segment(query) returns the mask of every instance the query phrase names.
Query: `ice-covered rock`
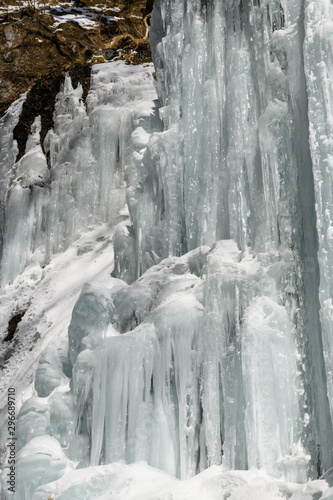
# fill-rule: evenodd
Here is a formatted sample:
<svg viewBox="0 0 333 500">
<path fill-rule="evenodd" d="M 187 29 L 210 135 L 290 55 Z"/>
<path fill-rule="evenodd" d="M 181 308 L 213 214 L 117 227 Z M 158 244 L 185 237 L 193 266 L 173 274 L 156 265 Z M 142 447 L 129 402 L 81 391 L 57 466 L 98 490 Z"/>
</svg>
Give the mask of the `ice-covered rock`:
<svg viewBox="0 0 333 500">
<path fill-rule="evenodd" d="M 68 330 L 70 358 L 73 366 L 79 353 L 89 346 L 97 345 L 104 336 L 109 322 L 108 304 L 110 299 L 109 291 L 101 285 L 95 284 L 86 284 L 83 289 L 79 298 L 73 310 L 72 319 Z"/>
<path fill-rule="evenodd" d="M 96 67 L 86 108 L 81 101 L 81 88 L 73 89 L 68 77 L 56 103 L 55 127 L 44 144 L 50 152 L 51 176 L 46 213 L 47 237 L 38 240 L 38 248 L 44 246 L 46 256 L 65 248 L 83 226 L 106 220 L 114 224 L 124 213 L 125 191 L 130 218 L 117 228 L 114 238 L 116 281 L 85 285 L 73 311 L 68 333 L 70 366 L 65 366 L 50 350 L 40 361 L 35 384 L 40 396 L 27 402 L 19 418 L 20 437 L 25 455 L 35 457 L 34 439 L 58 439 L 68 458 L 90 473 L 87 481 L 79 470 L 73 473 L 73 485 L 63 486 L 69 472 L 52 486 L 22 474 L 22 487 L 37 499 L 52 492 L 60 498 L 84 495 L 102 499 L 108 494 L 125 498 L 123 489 L 133 468 L 115 462 L 135 463 L 141 461 L 184 480 L 203 473 L 209 475 L 202 498 L 318 500 L 331 497 L 329 474 L 326 481 L 312 481 L 333 465 L 332 395 L 332 277 L 331 136 L 332 6 L 326 1 L 284 1 L 156 0 L 150 29 L 160 108 L 154 98 L 148 69 L 128 68 L 120 62 Z M 9 185 L 7 223 L 14 215 L 21 222 L 4 234 L 4 247 L 16 251 L 4 266 L 13 276 L 31 257 L 38 234 L 23 230 L 44 205 L 32 205 L 28 189 L 18 182 Z M 160 497 L 188 498 L 169 477 L 169 488 Z M 89 245 L 78 248 L 78 256 L 93 251 Z M 37 145 L 34 133 L 28 141 L 33 150 Z M 110 481 L 110 491 L 104 493 L 105 481 Z M 224 472 L 213 476 L 220 463 Z"/>
<path fill-rule="evenodd" d="M 55 389 L 48 401 L 48 420 L 43 429 L 46 434 L 57 437 L 71 459 L 75 458 L 87 467 L 82 447 L 85 442 L 91 465 L 106 464 L 122 460 L 128 463 L 144 460 L 153 466 L 183 479 L 193 476 L 211 465 L 223 463 L 229 469 L 264 468 L 276 478 L 283 473 L 291 480 L 305 481 L 310 460 L 299 441 L 302 437 L 301 413 L 295 395 L 298 389 L 297 352 L 293 337 L 292 324 L 286 310 L 280 303 L 279 281 L 271 270 L 277 265 L 276 254 L 262 261 L 249 253 L 244 255 L 232 240 L 223 240 L 210 247 L 200 247 L 180 257 L 171 257 L 152 267 L 138 280 L 129 285 L 115 279 L 112 288 L 94 284 L 85 286 L 74 309 L 69 330 L 69 339 L 72 367 L 71 391 Z"/>
<path fill-rule="evenodd" d="M 121 60 L 112 64 L 95 65 L 92 70 L 91 88 L 85 104 L 82 100 L 82 87 L 73 88 L 70 77 L 66 76 L 56 100 L 54 116 L 54 128 L 49 131 L 44 142 L 44 154 L 39 141 L 40 117 L 36 118 L 27 142 L 25 155 L 15 164 L 16 149 L 12 137 L 12 131 L 18 120 L 23 97 L 13 112 L 9 109 L 7 118 L 2 120 L 2 140 L 7 151 L 2 163 L 2 199 L 4 204 L 3 245 L 0 274 L 2 285 L 11 283 L 43 246 L 44 252 L 40 264 L 45 265 L 52 255 L 67 248 L 69 244 L 76 240 L 81 232 L 104 222 L 111 225 L 123 219 L 118 213 L 125 203 L 125 181 L 132 178 L 135 170 L 132 155 L 133 151 L 146 145 L 147 132 L 143 126 L 150 130 L 158 120 L 154 115 L 156 95 L 153 85 L 151 65 L 128 67 Z M 130 138 L 133 133 L 133 145 Z"/>
<path fill-rule="evenodd" d="M 50 408 L 46 399 L 38 397 L 32 397 L 23 405 L 18 415 L 17 424 L 17 449 L 19 450 L 28 443 L 32 439 L 39 436 L 48 435 L 50 430 Z"/>
<path fill-rule="evenodd" d="M 29 441 L 26 446 L 21 449 L 17 456 L 17 482 L 15 486 L 15 496 L 21 500 L 28 500 L 32 499 L 35 491 L 39 485 L 48 483 L 59 479 L 64 473 L 68 462 L 62 449 L 58 442 L 55 438 L 46 436 L 36 437 Z"/>
<path fill-rule="evenodd" d="M 44 351 L 39 360 L 39 365 L 36 372 L 35 381 L 35 386 L 38 396 L 43 397 L 49 396 L 53 390 L 61 384 L 66 382 L 66 377 L 64 373 L 65 372 L 66 360 L 65 356 L 55 346 L 51 345 Z"/>
<path fill-rule="evenodd" d="M 165 131 L 152 133 L 143 155 L 138 160 L 139 183 L 128 190 L 127 198 L 133 225 L 137 262 L 137 276 L 169 256 L 182 254 L 201 245 L 212 245 L 216 240 L 233 238 L 242 254 L 257 255 L 255 260 L 261 269 L 250 291 L 247 282 L 253 279 L 246 273 L 243 281 L 237 273 L 237 293 L 220 297 L 220 302 L 234 304 L 238 295 L 243 301 L 239 319 L 230 323 L 230 311 L 225 334 L 229 339 L 235 336 L 235 353 L 227 358 L 244 370 L 233 388 L 238 407 L 242 409 L 241 398 L 245 397 L 246 414 L 226 414 L 231 421 L 239 420 L 236 436 L 230 437 L 230 445 L 239 451 L 227 454 L 228 445 L 217 417 L 213 426 L 215 434 L 219 428 L 221 437 L 208 463 L 218 463 L 221 456 L 221 443 L 224 442 L 224 461 L 232 467 L 262 466 L 266 459 L 277 469 L 286 469 L 281 454 L 300 454 L 300 470 L 310 454 L 309 473 L 312 477 L 332 464 L 333 437 L 330 407 L 327 397 L 331 390 L 329 319 L 330 296 L 321 292 L 321 318 L 319 314 L 319 272 L 325 282 L 321 256 L 318 271 L 315 219 L 315 195 L 320 207 L 322 183 L 317 174 L 312 173 L 313 146 L 308 147 L 309 127 L 317 131 L 318 115 L 312 119 L 319 79 L 306 77 L 301 63 L 304 50 L 306 65 L 315 65 L 313 53 L 321 45 L 313 36 L 322 37 L 322 26 L 329 27 L 324 18 L 330 7 L 323 1 L 318 12 L 309 4 L 268 1 L 245 6 L 236 2 L 218 2 L 160 0 L 155 3 L 152 19 L 151 38 L 161 107 L 159 111 Z M 275 416 L 273 441 L 288 444 L 282 447 L 274 459 L 263 440 L 256 455 L 254 442 L 264 430 L 251 408 L 251 392 L 244 381 L 256 386 L 262 378 L 260 365 L 275 363 L 277 371 L 283 353 L 293 350 L 295 360 L 291 369 L 293 382 L 287 383 L 289 393 L 275 386 L 266 392 L 286 394 L 286 411 Z M 277 344 L 277 357 L 269 362 L 267 348 L 260 358 L 256 345 L 261 330 L 272 345 L 281 334 L 285 340 Z M 238 448 L 247 438 L 252 442 L 253 427 L 258 425 L 250 455 L 243 461 L 234 458 L 243 454 Z M 328 40 L 327 36 L 316 67 L 328 64 Z M 205 310 L 220 296 L 219 286 L 226 287 L 224 282 L 207 295 Z M 255 375 L 251 367 L 249 345 L 256 350 L 259 372 Z M 290 410 L 288 434 L 277 428 Z M 308 120 L 306 83 L 314 94 L 310 104 Z M 321 106 L 328 110 L 329 84 Z M 221 380 L 229 374 L 225 362 L 221 364 Z M 329 249 L 330 225 L 325 228 L 325 240 Z M 244 336 L 244 345 L 233 331 L 238 329 Z M 119 266 L 123 257 L 121 248 L 116 254 Z M 295 464 L 294 479 L 303 475 Z M 256 402 L 252 408 L 259 404 L 260 392 L 256 390 Z M 214 405 L 210 397 L 202 407 Z M 326 260 L 329 254 L 325 247 L 321 253 Z M 245 327 L 250 323 L 254 326 L 253 334 Z M 254 323 L 257 313 L 263 324 Z M 243 268 L 234 263 L 234 273 Z M 217 350 L 214 341 L 211 348 L 215 356 Z M 287 377 L 289 365 L 281 369 Z M 213 323 L 214 336 L 220 327 Z M 226 406 L 233 396 L 223 398 Z M 327 371 L 322 371 L 325 355 Z M 304 13 L 306 22 L 304 49 Z M 215 368 L 215 386 L 219 383 Z M 219 413 L 216 407 L 209 417 Z M 219 329 L 219 341 L 224 337 Z"/>
</svg>

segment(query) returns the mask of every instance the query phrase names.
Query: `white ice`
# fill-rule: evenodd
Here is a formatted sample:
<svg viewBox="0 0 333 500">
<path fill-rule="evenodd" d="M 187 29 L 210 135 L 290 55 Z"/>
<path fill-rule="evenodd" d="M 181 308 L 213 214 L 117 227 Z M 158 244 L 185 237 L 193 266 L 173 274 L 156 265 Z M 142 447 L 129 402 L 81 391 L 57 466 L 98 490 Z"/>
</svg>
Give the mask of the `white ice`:
<svg viewBox="0 0 333 500">
<path fill-rule="evenodd" d="M 152 84 L 152 67 L 130 67 L 121 62 L 95 66 L 86 106 L 81 102 L 82 88 L 74 89 L 67 77 L 56 102 L 54 130 L 50 131 L 43 146 L 50 152 L 50 170 L 46 168 L 38 136 L 39 120 L 34 121 L 25 156 L 16 164 L 11 132 L 19 113 L 13 107 L 1 125 L 11 156 L 2 163 L 8 167 L 2 266 L 4 326 L 14 311 L 9 302 L 28 307 L 16 336 L 28 332 L 21 352 L 37 342 L 30 365 L 22 363 L 24 374 L 36 374 L 18 418 L 22 500 L 50 498 L 199 498 L 323 500 L 332 497 L 333 434 L 332 425 L 332 303 L 331 276 L 332 234 L 331 143 L 332 7 L 327 0 L 316 2 L 266 0 L 261 2 L 156 0 L 150 33 L 159 103 Z M 112 279 L 103 240 L 106 234 L 113 239 L 115 256 Z M 34 443 L 43 439 L 52 448 L 48 459 L 37 457 Z M 30 472 L 27 456 L 42 463 L 43 478 L 37 481 Z M 7 384 L 21 353 L 13 352 L 5 374 Z M 98 261 L 104 278 L 93 266 L 89 254 Z M 65 320 L 57 320 L 61 305 L 65 305 Z M 40 332 L 46 336 L 39 342 L 32 336 Z M 35 355 L 47 347 L 38 363 Z M 15 376 L 23 390 L 22 374 Z M 46 472 L 48 460 L 55 464 Z M 42 296 L 49 289 L 50 300 Z"/>
</svg>

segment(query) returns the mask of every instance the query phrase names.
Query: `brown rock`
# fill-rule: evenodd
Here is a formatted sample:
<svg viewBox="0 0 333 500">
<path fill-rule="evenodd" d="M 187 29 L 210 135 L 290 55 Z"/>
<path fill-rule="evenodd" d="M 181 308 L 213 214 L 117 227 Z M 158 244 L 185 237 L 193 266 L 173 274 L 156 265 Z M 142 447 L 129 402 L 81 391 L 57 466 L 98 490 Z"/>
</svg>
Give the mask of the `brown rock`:
<svg viewBox="0 0 333 500">
<path fill-rule="evenodd" d="M 101 55 L 107 60 L 117 57 L 124 58 L 128 63 L 137 64 L 151 61 L 149 41 L 144 40 L 146 28 L 143 20 L 153 5 L 153 0 L 76 0 L 71 13 L 75 13 L 75 9 L 85 7 L 98 24 L 94 29 L 85 29 L 75 22 L 66 22 L 55 28 L 55 18 L 42 10 L 31 8 L 23 8 L 22 0 L 11 0 L 7 4 L 19 6 L 16 13 L 6 12 L 0 15 L 0 118 L 10 103 L 33 86 L 39 81 L 41 94 L 40 99 L 45 109 L 50 112 L 47 96 L 42 89 L 45 82 L 50 79 L 58 84 L 60 76 L 66 68 L 80 65 L 84 67 L 94 61 L 93 55 Z M 121 36 L 128 41 L 121 46 L 112 46 L 113 38 Z M 125 19 L 109 22 L 110 15 Z M 57 4 L 55 0 L 50 0 L 49 5 L 55 10 Z M 118 6 L 121 11 L 116 13 L 109 8 Z M 94 8 L 104 4 L 103 12 Z M 52 83 L 50 92 L 53 96 L 55 90 Z M 59 10 L 56 15 L 62 15 Z M 37 98 L 30 99 L 35 102 Z M 39 108 L 39 114 L 43 111 Z"/>
</svg>

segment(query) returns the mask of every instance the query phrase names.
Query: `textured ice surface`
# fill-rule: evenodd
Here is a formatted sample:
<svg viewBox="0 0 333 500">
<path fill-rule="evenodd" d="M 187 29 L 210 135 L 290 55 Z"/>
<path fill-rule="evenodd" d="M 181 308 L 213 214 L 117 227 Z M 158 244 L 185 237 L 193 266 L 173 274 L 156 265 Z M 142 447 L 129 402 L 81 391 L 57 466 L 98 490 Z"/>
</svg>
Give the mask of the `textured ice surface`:
<svg viewBox="0 0 333 500">
<path fill-rule="evenodd" d="M 49 153 L 49 169 L 39 142 L 40 118 L 36 117 L 26 148 L 26 154 L 15 164 L 10 138 L 19 113 L 9 112 L 3 123 L 3 141 L 7 141 L 8 158 L 4 157 L 5 190 L 1 198 L 6 201 L 1 268 L 1 284 L 9 284 L 33 260 L 45 265 L 52 255 L 67 248 L 70 243 L 76 240 L 81 232 L 104 222 L 111 225 L 120 220 L 118 211 L 125 205 L 125 179 L 133 177 L 132 150 L 130 139 L 132 130 L 139 126 L 140 111 L 136 111 L 137 123 L 131 121 L 131 112 L 144 101 L 145 109 L 143 120 L 153 114 L 155 93 L 152 83 L 152 66 L 128 67 L 121 61 L 110 65 L 95 65 L 92 70 L 92 82 L 86 105 L 81 101 L 82 89 L 81 84 L 74 90 L 68 75 L 56 100 L 54 118 L 55 126 L 47 135 L 44 145 L 45 151 Z"/>
<path fill-rule="evenodd" d="M 133 225 L 132 233 L 119 234 L 118 241 L 127 242 L 116 255 L 117 263 L 125 262 L 123 273 L 132 268 L 133 255 L 137 255 L 138 275 L 167 256 L 180 255 L 201 245 L 212 245 L 216 240 L 232 238 L 244 256 L 253 252 L 260 267 L 269 267 L 273 286 L 258 276 L 249 291 L 248 277 L 240 279 L 238 266 L 234 268 L 237 291 L 231 294 L 223 280 L 217 284 L 205 303 L 205 312 L 218 300 L 220 309 L 226 308 L 226 300 L 237 309 L 239 318 L 230 322 L 230 312 L 225 330 L 210 315 L 204 331 L 219 332 L 219 342 L 205 345 L 214 357 L 221 344 L 239 377 L 228 379 L 228 363 L 207 365 L 214 386 L 222 385 L 224 392 L 224 414 L 232 423 L 230 435 L 216 440 L 216 430 L 223 427 L 212 409 L 210 416 L 214 421 L 216 451 L 207 451 L 208 463 L 219 463 L 223 441 L 223 460 L 233 467 L 263 466 L 293 469 L 292 461 L 278 459 L 268 444 L 272 439 L 280 453 L 298 454 L 302 446 L 311 457 L 308 473 L 312 476 L 332 465 L 333 438 L 326 377 L 330 386 L 330 336 L 328 331 L 322 336 L 319 313 L 317 243 L 315 224 L 315 197 L 323 185 L 312 172 L 313 147 L 309 148 L 309 128 L 312 137 L 311 102 L 307 116 L 307 82 L 302 60 L 310 58 L 310 67 L 328 65 L 330 37 L 323 34 L 322 25 L 329 29 L 330 5 L 323 1 L 317 11 L 312 3 L 309 8 L 299 1 L 290 3 L 270 1 L 250 3 L 160 0 L 156 2 L 152 18 L 151 38 L 161 107 L 159 113 L 164 125 L 164 132 L 152 133 L 138 168 L 140 184 L 129 189 L 127 197 Z M 272 397 L 281 403 L 271 423 L 264 414 L 263 403 Z M 270 365 L 284 373 L 286 380 L 277 386 L 270 378 Z M 326 38 L 323 45 L 311 35 L 313 31 L 309 12 L 313 14 L 318 35 Z M 284 367 L 284 353 L 294 349 L 294 366 Z M 245 415 L 233 413 L 231 401 L 235 400 L 240 409 L 245 396 Z M 326 295 L 322 305 L 321 319 L 328 317 L 330 298 Z M 208 397 L 202 408 L 221 407 L 221 402 Z M 289 395 L 284 388 L 293 386 L 287 381 L 295 368 L 298 375 Z M 250 455 L 239 461 L 242 448 L 250 440 Z M 314 107 L 317 123 L 330 124 L 328 116 L 319 117 Z M 327 111 L 330 95 L 327 91 L 320 105 Z M 251 365 L 252 351 L 259 356 L 258 365 Z M 239 331 L 244 328 L 244 343 L 239 342 Z M 324 352 L 327 359 L 327 373 L 323 372 Z M 229 438 L 231 447 L 237 447 L 237 453 L 229 454 Z M 312 78 L 312 85 L 321 85 L 318 78 Z M 300 473 L 295 465 L 295 480 Z M 265 305 L 259 298 L 266 294 Z M 310 53 L 321 50 L 315 58 Z M 254 392 L 257 403 L 251 403 Z"/>
<path fill-rule="evenodd" d="M 36 373 L 33 397 L 24 404 L 18 418 L 22 500 L 53 495 L 57 498 L 199 498 L 323 500 L 332 497 L 333 434 L 332 427 L 332 297 L 331 144 L 332 5 L 326 0 L 314 2 L 265 0 L 261 2 L 156 0 L 150 30 L 160 107 L 154 101 L 149 69 L 129 68 L 121 63 L 96 66 L 86 108 L 80 100 L 81 89 L 73 89 L 68 78 L 57 100 L 54 129 L 44 143 L 50 152 L 51 182 L 47 195 L 37 179 L 49 184 L 38 141 L 38 118 L 32 129 L 25 156 L 13 168 L 4 186 L 8 189 L 3 257 L 3 281 L 8 284 L 25 266 L 47 263 L 54 253 L 73 246 L 83 228 L 105 221 L 114 224 L 126 214 L 125 193 L 130 217 L 114 231 L 114 278 L 84 285 L 73 310 L 68 332 L 68 353 L 64 342 L 46 350 L 40 359 Z M 84 273 L 89 253 L 103 250 L 98 237 L 95 243 L 78 240 L 72 272 Z M 36 454 L 35 439 L 43 440 L 51 449 L 48 460 Z M 28 455 L 32 464 L 41 459 L 41 475 L 38 479 L 30 473 Z M 54 297 L 64 297 L 67 290 L 56 282 Z M 46 231 L 39 233 L 38 216 L 44 212 Z M 78 292 L 70 287 L 72 304 Z M 11 145 L 9 124 L 4 134 Z M 326 470 L 325 481 L 314 480 Z M 36 160 L 32 169 L 29 154 Z M 10 221 L 20 220 L 17 228 Z"/>
<path fill-rule="evenodd" d="M 55 437 L 61 443 L 68 458 L 84 467 L 123 461 L 127 463 L 143 461 L 174 476 L 186 479 L 221 461 L 227 469 L 263 468 L 273 476 L 301 482 L 306 481 L 310 458 L 301 444 L 302 435 L 301 414 L 295 395 L 297 391 L 297 352 L 292 333 L 292 325 L 285 309 L 279 303 L 276 282 L 276 255 L 263 261 L 249 253 L 243 254 L 231 239 L 215 243 L 214 248 L 200 247 L 181 257 L 171 257 L 152 267 L 138 280 L 130 285 L 113 278 L 107 285 L 93 284 L 84 287 L 74 309 L 69 329 L 69 359 L 51 347 L 41 357 L 35 381 L 37 391 L 43 381 L 44 397 L 29 399 L 18 416 L 19 447 L 25 445 L 33 435 Z M 45 369 L 45 364 L 53 360 L 52 369 Z M 65 372 L 72 377 L 69 386 Z"/>
<path fill-rule="evenodd" d="M 321 306 L 320 312 L 322 321 L 323 339 L 328 388 L 328 396 L 330 404 L 331 413 L 333 417 L 333 345 L 332 341 L 333 331 L 333 307 L 332 303 L 333 295 L 332 267 L 333 263 L 333 172 L 333 142 L 332 138 L 333 122 L 333 106 L 332 102 L 333 90 L 331 74 L 333 61 L 332 53 L 333 41 L 333 7 L 329 2 L 321 0 L 317 3 L 306 1 L 305 17 L 306 21 L 305 52 L 305 71 L 309 96 L 310 142 L 315 185 L 317 224 L 319 245 L 318 256 L 320 271 L 320 279 L 319 294 Z"/>
<path fill-rule="evenodd" d="M 25 499 L 32 498 L 36 489 L 40 484 L 44 484 L 55 480 L 62 476 L 66 468 L 67 462 L 62 448 L 57 440 L 49 436 L 43 436 L 41 437 L 35 437 L 26 444 L 17 455 L 17 468 L 18 480 L 16 486 L 15 496 L 19 499 Z"/>
<path fill-rule="evenodd" d="M 2 252 L 3 240 L 3 236 L 5 216 L 5 201 L 9 184 L 9 180 L 7 175 L 8 167 L 14 164 L 18 151 L 17 144 L 13 140 L 13 131 L 18 121 L 26 95 L 24 95 L 12 104 L 4 116 L 0 121 L 0 229 L 0 248 Z"/>
</svg>

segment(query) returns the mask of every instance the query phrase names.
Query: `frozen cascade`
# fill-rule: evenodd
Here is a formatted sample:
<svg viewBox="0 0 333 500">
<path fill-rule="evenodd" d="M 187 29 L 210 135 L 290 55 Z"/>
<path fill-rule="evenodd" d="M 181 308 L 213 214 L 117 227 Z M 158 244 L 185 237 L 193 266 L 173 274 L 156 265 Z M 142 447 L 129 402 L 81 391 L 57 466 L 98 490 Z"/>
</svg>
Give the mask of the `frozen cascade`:
<svg viewBox="0 0 333 500">
<path fill-rule="evenodd" d="M 52 255 L 66 249 L 82 231 L 103 222 L 114 224 L 119 220 L 119 211 L 125 205 L 125 177 L 130 179 L 134 176 L 133 167 L 127 160 L 132 157 L 128 149 L 131 133 L 138 125 L 131 124 L 131 113 L 143 97 L 147 100 L 157 98 L 150 80 L 152 68 L 127 68 L 121 61 L 108 70 L 97 64 L 92 71 L 92 82 L 86 105 L 82 101 L 82 85 L 73 90 L 70 77 L 66 76 L 64 83 L 56 101 L 54 117 L 54 129 L 49 131 L 44 143 L 44 150 L 49 153 L 49 166 L 40 144 L 40 117 L 36 118 L 27 142 L 25 155 L 15 164 L 15 156 L 4 159 L 3 164 L 6 169 L 3 174 L 7 181 L 3 197 L 6 201 L 1 268 L 1 285 L 7 285 L 30 263 L 38 260 L 44 266 Z M 17 122 L 2 119 L 2 134 L 5 139 L 9 136 L 8 150 L 13 147 L 12 130 Z M 18 120 L 20 111 L 12 114 Z"/>
<path fill-rule="evenodd" d="M 333 262 L 333 204 L 332 193 L 333 143 L 332 138 L 333 116 L 333 87 L 330 78 L 333 62 L 332 54 L 333 38 L 333 6 L 324 0 L 317 3 L 307 1 L 305 12 L 306 25 L 305 50 L 305 71 L 309 96 L 310 143 L 315 183 L 317 225 L 319 242 L 318 256 L 320 271 L 320 278 L 319 295 L 321 307 L 320 312 L 323 336 L 323 342 L 328 385 L 328 396 L 330 404 L 331 414 L 333 416 L 333 366 L 332 362 L 333 346 L 333 306 L 332 302 L 333 296 L 332 268 Z"/>
<path fill-rule="evenodd" d="M 156 262 L 171 255 L 179 255 L 200 245 L 210 245 L 218 239 L 234 239 L 242 252 L 253 252 L 261 256 L 266 265 L 276 265 L 277 289 L 273 301 L 282 307 L 291 325 L 289 344 L 295 347 L 297 366 L 297 388 L 299 409 L 293 424 L 287 419 L 280 436 L 293 435 L 289 451 L 293 455 L 299 438 L 311 456 L 310 475 L 332 464 L 332 427 L 327 392 L 319 314 L 318 290 L 317 239 L 315 228 L 314 189 L 310 151 L 308 145 L 309 129 L 305 75 L 303 69 L 304 11 L 302 2 L 269 2 L 248 4 L 233 2 L 178 2 L 161 0 L 155 4 L 151 34 L 158 92 L 162 105 L 160 112 L 165 128 L 164 132 L 152 135 L 139 171 L 144 190 L 129 190 L 128 200 L 136 241 L 139 275 Z M 270 429 L 264 422 L 254 431 L 257 422 L 253 415 L 252 425 L 243 431 L 250 452 L 236 467 L 264 466 L 269 469 L 278 460 L 271 449 L 271 459 L 260 457 L 265 442 L 271 442 Z M 265 322 L 271 307 L 261 305 L 255 295 L 242 304 L 239 322 L 262 316 L 268 338 L 275 335 Z M 235 385 L 237 405 L 245 398 L 245 416 L 250 413 L 248 406 L 251 391 L 256 383 L 242 387 L 247 379 L 244 375 L 239 385 L 230 380 L 230 388 Z M 234 459 L 226 452 L 229 445 L 223 436 L 224 461 L 235 467 Z M 236 344 L 235 348 L 245 364 L 249 362 L 243 348 Z M 225 414 L 228 398 L 216 404 Z M 237 323 L 227 328 L 230 341 Z M 238 428 L 237 447 L 244 441 Z M 260 406 L 260 395 L 257 391 L 254 406 Z M 211 463 L 220 462 L 218 452 Z M 254 444 L 263 441 L 262 449 Z M 242 286 L 237 293 L 243 295 Z"/>
<path fill-rule="evenodd" d="M 1 177 L 0 184 L 0 197 L 1 201 L 0 222 L 0 248 L 2 248 L 3 238 L 3 229 L 5 221 L 5 202 L 9 181 L 7 175 L 8 167 L 13 165 L 18 152 L 17 145 L 13 140 L 13 130 L 18 121 L 26 95 L 24 95 L 12 104 L 5 115 L 0 121 L 1 132 L 0 137 L 0 173 Z"/>
<path fill-rule="evenodd" d="M 36 253 L 46 259 L 66 247 L 92 218 L 113 223 L 126 195 L 132 225 L 119 225 L 114 234 L 115 267 L 107 287 L 96 282 L 85 285 L 73 311 L 68 331 L 68 353 L 49 347 L 40 360 L 35 379 L 36 395 L 24 404 L 18 417 L 18 442 L 19 500 L 36 500 L 55 493 L 59 499 L 81 498 L 83 491 L 77 478 L 69 488 L 64 484 L 69 477 L 79 478 L 73 467 L 89 470 L 89 498 L 103 498 L 104 474 L 120 489 L 115 462 L 135 463 L 142 461 L 184 480 L 222 463 L 223 471 L 258 469 L 289 482 L 266 490 L 235 489 L 235 476 L 223 476 L 219 498 L 250 498 L 331 499 L 333 492 L 316 483 L 299 491 L 294 484 L 316 478 L 333 465 L 332 266 L 332 195 L 331 191 L 332 61 L 332 7 L 327 1 L 273 0 L 243 2 L 236 0 L 155 0 L 150 32 L 160 109 L 157 119 L 152 89 L 138 69 L 128 69 L 127 80 L 117 84 L 117 75 L 127 69 L 120 63 L 95 69 L 86 110 L 80 99 L 80 88 L 74 90 L 67 78 L 57 100 L 54 129 L 44 142 L 50 153 L 51 169 L 47 168 L 38 138 L 40 123 L 36 118 L 24 157 L 10 170 L 2 260 L 2 281 L 10 283 Z M 40 463 L 38 478 L 31 473 L 27 456 Z M 27 221 L 17 228 L 10 222 L 15 219 Z M 37 451 L 42 436 L 46 440 L 42 452 Z M 137 103 L 148 94 L 150 105 Z M 52 187 L 46 192 L 37 179 Z"/>
<path fill-rule="evenodd" d="M 228 240 L 193 250 L 181 257 L 171 257 L 152 267 L 139 280 L 129 285 L 116 279 L 110 289 L 96 283 L 85 286 L 75 307 L 69 329 L 69 345 L 72 370 L 70 387 L 66 380 L 54 392 L 52 383 L 61 373 L 59 356 L 51 348 L 41 359 L 35 382 L 39 397 L 32 398 L 23 406 L 18 419 L 18 438 L 22 444 L 27 443 L 22 449 L 23 457 L 33 427 L 35 437 L 46 434 L 57 438 L 66 451 L 67 459 L 77 461 L 84 467 L 123 460 L 128 463 L 144 460 L 155 467 L 182 478 L 190 477 L 213 464 L 222 462 L 229 468 L 247 468 L 249 463 L 264 468 L 277 477 L 284 473 L 289 480 L 304 482 L 306 478 L 309 457 L 305 454 L 299 441 L 301 436 L 300 414 L 295 394 L 297 390 L 297 355 L 292 333 L 292 326 L 285 308 L 277 302 L 277 283 L 282 272 L 276 255 L 266 262 L 251 255 L 242 255 L 234 241 Z M 18 464 L 25 492 L 31 487 L 20 451 Z M 45 362 L 50 363 L 53 357 L 53 370 L 45 371 Z M 45 491 L 41 485 L 35 493 Z"/>
</svg>

